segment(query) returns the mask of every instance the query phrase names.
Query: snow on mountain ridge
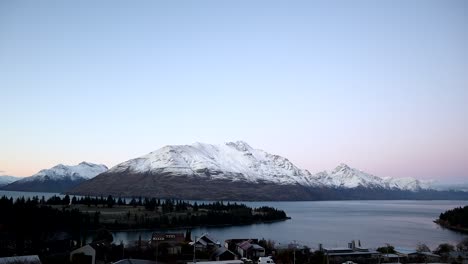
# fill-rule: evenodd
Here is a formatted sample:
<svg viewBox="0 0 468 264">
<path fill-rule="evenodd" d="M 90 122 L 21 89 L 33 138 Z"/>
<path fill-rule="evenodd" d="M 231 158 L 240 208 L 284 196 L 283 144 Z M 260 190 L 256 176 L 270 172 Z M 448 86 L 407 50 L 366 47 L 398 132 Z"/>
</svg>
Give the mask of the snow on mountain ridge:
<svg viewBox="0 0 468 264">
<path fill-rule="evenodd" d="M 234 142 L 229 142 L 222 145 L 214 145 L 198 142 L 191 145 L 182 145 L 166 146 L 141 157 L 124 162 L 110 169 L 108 173 L 117 172 L 130 171 L 134 173 L 140 173 L 149 171 L 155 173 L 171 173 L 175 175 L 191 175 L 205 177 L 210 177 L 213 179 L 223 179 L 235 181 L 242 180 L 252 182 L 266 181 L 283 184 L 308 184 L 308 180 L 309 172 L 298 168 L 288 160 L 277 155 L 272 155 L 262 150 L 254 149 L 244 141 L 238 141 Z"/>
<path fill-rule="evenodd" d="M 323 172 L 316 174 L 313 176 L 316 180 L 320 182 L 326 186 L 332 187 L 353 188 L 359 187 L 380 188 L 386 188 L 386 185 L 383 179 L 378 177 L 361 171 L 350 167 L 347 165 L 342 163 L 330 172 Z"/>
<path fill-rule="evenodd" d="M 430 182 L 421 181 L 414 178 L 398 178 L 386 177 L 382 178 L 350 167 L 343 163 L 330 172 L 321 172 L 314 175 L 313 176 L 316 180 L 322 183 L 326 186 L 332 187 L 353 188 L 359 187 L 374 188 L 394 189 L 414 191 L 431 188 Z"/>
<path fill-rule="evenodd" d="M 0 175 L 0 186 L 3 186 L 18 180 L 22 178 L 19 177 L 4 175 Z"/>
<path fill-rule="evenodd" d="M 37 173 L 29 177 L 24 178 L 18 181 L 19 182 L 41 181 L 48 180 L 58 180 L 68 178 L 72 180 L 83 179 L 90 179 L 94 177 L 99 174 L 108 170 L 107 166 L 100 164 L 95 164 L 83 161 L 77 165 L 67 165 L 59 164 L 51 168 L 41 170 Z"/>
<path fill-rule="evenodd" d="M 197 142 L 191 145 L 169 145 L 145 155 L 119 164 L 110 169 L 108 173 L 120 173 L 124 172 L 139 173 L 151 172 L 155 174 L 162 173 L 168 173 L 172 175 L 179 176 L 208 177 L 212 179 L 220 179 L 234 181 L 244 181 L 256 183 L 264 181 L 280 184 L 297 184 L 310 187 L 354 188 L 359 187 L 410 190 L 428 189 L 428 185 L 418 180 L 411 178 L 404 179 L 392 178 L 381 178 L 350 167 L 343 163 L 330 172 L 321 172 L 313 174 L 306 170 L 300 169 L 287 159 L 278 155 L 271 154 L 259 149 L 255 149 L 245 142 L 237 141 L 218 145 L 214 145 Z"/>
</svg>

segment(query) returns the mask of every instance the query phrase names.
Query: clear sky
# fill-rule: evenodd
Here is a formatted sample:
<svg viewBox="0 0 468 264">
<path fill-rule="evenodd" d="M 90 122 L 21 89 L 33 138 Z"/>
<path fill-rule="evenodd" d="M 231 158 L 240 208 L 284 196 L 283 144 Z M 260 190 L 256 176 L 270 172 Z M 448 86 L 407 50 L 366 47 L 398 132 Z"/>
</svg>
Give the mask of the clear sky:
<svg viewBox="0 0 468 264">
<path fill-rule="evenodd" d="M 298 166 L 314 172 L 332 168 L 342 162 L 379 176 L 412 177 L 423 179 L 447 179 L 451 181 L 468 181 L 468 1 L 372 1 L 110 1 L 22 1 L 0 0 L 0 174 L 26 176 L 59 163 L 74 164 L 84 160 L 112 166 L 170 144 L 190 144 L 196 141 L 219 144 L 227 141 L 244 140 L 254 147 L 287 157 Z"/>
</svg>

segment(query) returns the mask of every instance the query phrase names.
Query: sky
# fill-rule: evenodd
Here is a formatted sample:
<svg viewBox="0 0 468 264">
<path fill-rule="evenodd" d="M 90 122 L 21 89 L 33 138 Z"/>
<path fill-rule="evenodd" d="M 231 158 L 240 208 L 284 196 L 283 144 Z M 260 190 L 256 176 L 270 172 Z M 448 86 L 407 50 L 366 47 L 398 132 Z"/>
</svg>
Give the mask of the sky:
<svg viewBox="0 0 468 264">
<path fill-rule="evenodd" d="M 378 176 L 409 177 L 455 182 L 468 182 L 468 1 L 372 1 L 130 1 L 16 1 L 0 1 L 0 174 L 27 176 L 60 163 L 72 165 L 84 161 L 106 164 L 110 167 L 167 145 L 200 142 L 219 144 L 243 139 L 253 147 L 284 156 L 300 167 L 315 172 L 332 169 L 341 162 Z"/>
</svg>

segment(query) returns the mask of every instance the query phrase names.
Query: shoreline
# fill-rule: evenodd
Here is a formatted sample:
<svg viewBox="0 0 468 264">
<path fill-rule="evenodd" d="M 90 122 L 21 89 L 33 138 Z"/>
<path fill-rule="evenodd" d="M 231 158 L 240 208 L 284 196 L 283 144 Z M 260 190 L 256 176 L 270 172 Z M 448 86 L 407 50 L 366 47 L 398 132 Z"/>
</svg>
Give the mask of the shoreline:
<svg viewBox="0 0 468 264">
<path fill-rule="evenodd" d="M 437 219 L 433 221 L 433 222 L 444 228 L 454 231 L 459 232 L 464 234 L 468 234 L 468 228 L 464 228 L 453 226 L 447 223 L 444 222 L 446 221 L 442 221 L 439 219 Z"/>
<path fill-rule="evenodd" d="M 202 225 L 188 226 L 172 227 L 160 228 L 162 227 L 156 228 L 135 228 L 117 229 L 104 227 L 108 230 L 112 232 L 121 232 L 136 231 L 134 232 L 141 231 L 162 230 L 171 230 L 188 229 L 201 228 L 222 227 L 244 226 L 252 225 L 257 224 L 269 224 L 284 221 L 290 220 L 292 218 L 290 217 L 286 217 L 288 218 L 273 220 L 256 222 L 243 224 L 222 224 L 216 225 L 218 224 L 210 225 Z M 99 230 L 97 229 L 95 230 L 90 230 L 91 232 L 95 232 Z"/>
</svg>

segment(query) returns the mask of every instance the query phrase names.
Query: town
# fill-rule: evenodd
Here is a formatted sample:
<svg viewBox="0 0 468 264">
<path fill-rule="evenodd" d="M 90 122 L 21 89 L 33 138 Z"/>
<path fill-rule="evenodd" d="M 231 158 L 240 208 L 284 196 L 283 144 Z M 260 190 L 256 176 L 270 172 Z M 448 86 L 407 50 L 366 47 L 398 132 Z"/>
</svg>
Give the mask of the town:
<svg viewBox="0 0 468 264">
<path fill-rule="evenodd" d="M 360 241 L 351 241 L 344 247 L 333 248 L 325 247 L 320 244 L 315 249 L 293 242 L 287 245 L 277 246 L 274 241 L 254 238 L 235 238 L 226 240 L 222 242 L 206 233 L 195 237 L 189 229 L 185 232 L 155 232 L 149 240 L 144 240 L 140 237 L 138 241 L 131 241 L 126 245 L 113 243 L 113 238 L 110 232 L 104 229 L 99 231 L 93 242 L 83 245 L 77 245 L 78 241 L 74 241 L 66 236 L 58 236 L 48 250 L 54 251 L 45 258 L 41 258 L 37 255 L 17 256 L 0 258 L 0 264 L 45 264 L 49 263 L 78 264 L 163 264 L 167 263 L 194 264 L 267 264 L 304 264 L 308 263 L 331 264 L 351 264 L 360 263 L 364 264 L 391 263 L 455 263 L 464 264 L 468 263 L 468 239 L 463 240 L 455 246 L 448 244 L 442 244 L 432 251 L 426 245 L 421 244 L 415 249 L 399 248 L 388 244 L 373 250 L 362 246 Z"/>
</svg>

